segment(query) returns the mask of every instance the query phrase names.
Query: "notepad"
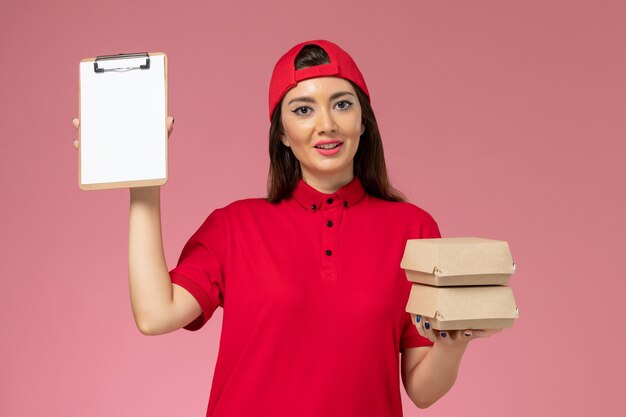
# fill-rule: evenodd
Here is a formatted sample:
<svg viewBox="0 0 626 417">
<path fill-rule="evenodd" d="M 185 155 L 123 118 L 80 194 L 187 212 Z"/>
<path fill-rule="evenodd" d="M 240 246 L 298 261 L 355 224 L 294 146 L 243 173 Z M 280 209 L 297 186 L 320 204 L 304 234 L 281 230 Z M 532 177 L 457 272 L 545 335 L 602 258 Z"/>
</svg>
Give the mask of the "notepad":
<svg viewBox="0 0 626 417">
<path fill-rule="evenodd" d="M 167 181 L 167 56 L 163 53 L 138 53 L 102 56 L 81 60 L 79 67 L 80 78 L 79 131 L 79 187 L 84 190 L 92 190 L 162 185 Z"/>
</svg>

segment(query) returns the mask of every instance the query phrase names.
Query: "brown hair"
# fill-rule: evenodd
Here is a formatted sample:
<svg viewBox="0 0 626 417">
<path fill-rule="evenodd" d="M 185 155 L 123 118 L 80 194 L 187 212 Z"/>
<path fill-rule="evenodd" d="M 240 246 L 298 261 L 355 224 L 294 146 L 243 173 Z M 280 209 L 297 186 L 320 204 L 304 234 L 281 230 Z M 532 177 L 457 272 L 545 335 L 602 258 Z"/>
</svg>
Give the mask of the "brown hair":
<svg viewBox="0 0 626 417">
<path fill-rule="evenodd" d="M 406 201 L 404 195 L 392 187 L 388 178 L 385 162 L 382 142 L 376 120 L 367 95 L 355 84 L 348 80 L 357 94 L 362 110 L 362 117 L 365 130 L 359 140 L 359 145 L 354 158 L 354 175 L 359 178 L 366 192 L 371 195 L 389 201 Z M 269 137 L 270 168 L 268 178 L 268 201 L 275 203 L 291 196 L 302 175 L 299 162 L 290 148 L 284 145 L 281 139 L 283 131 L 281 119 L 281 101 L 276 107 L 272 115 Z M 295 68 L 300 69 L 330 63 L 330 60 L 324 49 L 316 45 L 306 45 L 299 53 L 295 60 Z"/>
</svg>

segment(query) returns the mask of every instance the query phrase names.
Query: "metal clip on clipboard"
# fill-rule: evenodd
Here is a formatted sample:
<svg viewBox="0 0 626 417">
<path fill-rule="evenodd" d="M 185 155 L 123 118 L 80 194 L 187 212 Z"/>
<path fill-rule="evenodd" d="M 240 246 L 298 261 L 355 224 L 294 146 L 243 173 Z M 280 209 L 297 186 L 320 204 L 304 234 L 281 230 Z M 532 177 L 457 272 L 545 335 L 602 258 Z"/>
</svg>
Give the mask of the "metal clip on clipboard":
<svg viewBox="0 0 626 417">
<path fill-rule="evenodd" d="M 139 69 L 142 70 L 150 68 L 150 58 L 148 52 L 140 53 L 118 54 L 114 55 L 98 56 L 94 62 L 94 73 L 102 73 L 110 71 L 127 71 Z M 138 58 L 140 57 L 145 57 L 146 63 L 142 65 L 131 67 L 104 68 L 98 67 L 98 62 L 109 60 L 116 60 Z"/>
</svg>

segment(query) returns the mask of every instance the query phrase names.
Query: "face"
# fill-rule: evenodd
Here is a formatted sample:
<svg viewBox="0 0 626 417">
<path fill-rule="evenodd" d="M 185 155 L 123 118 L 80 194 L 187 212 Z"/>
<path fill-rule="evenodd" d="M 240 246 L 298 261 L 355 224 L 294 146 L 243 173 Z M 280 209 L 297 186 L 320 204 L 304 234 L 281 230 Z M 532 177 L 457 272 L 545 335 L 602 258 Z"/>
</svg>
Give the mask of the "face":
<svg viewBox="0 0 626 417">
<path fill-rule="evenodd" d="M 303 179 L 309 184 L 319 189 L 330 188 L 346 184 L 353 179 L 353 162 L 359 143 L 359 139 L 364 130 L 361 109 L 355 90 L 348 81 L 335 77 L 319 77 L 301 81 L 284 96 L 281 106 L 281 117 L 283 129 L 282 142 L 291 149 L 300 163 Z"/>
</svg>

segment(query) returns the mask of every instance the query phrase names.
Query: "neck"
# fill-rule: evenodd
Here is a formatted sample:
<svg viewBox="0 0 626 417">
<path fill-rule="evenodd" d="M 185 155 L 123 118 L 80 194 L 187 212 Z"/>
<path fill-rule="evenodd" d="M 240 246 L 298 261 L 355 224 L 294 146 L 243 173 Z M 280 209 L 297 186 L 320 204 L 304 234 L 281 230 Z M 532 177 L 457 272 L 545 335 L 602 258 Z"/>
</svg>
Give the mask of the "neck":
<svg viewBox="0 0 626 417">
<path fill-rule="evenodd" d="M 348 184 L 354 179 L 354 175 L 351 170 L 348 174 L 339 175 L 335 174 L 330 174 L 322 176 L 318 175 L 312 175 L 303 171 L 302 173 L 302 177 L 305 183 L 320 192 L 326 194 L 331 194 Z"/>
</svg>

